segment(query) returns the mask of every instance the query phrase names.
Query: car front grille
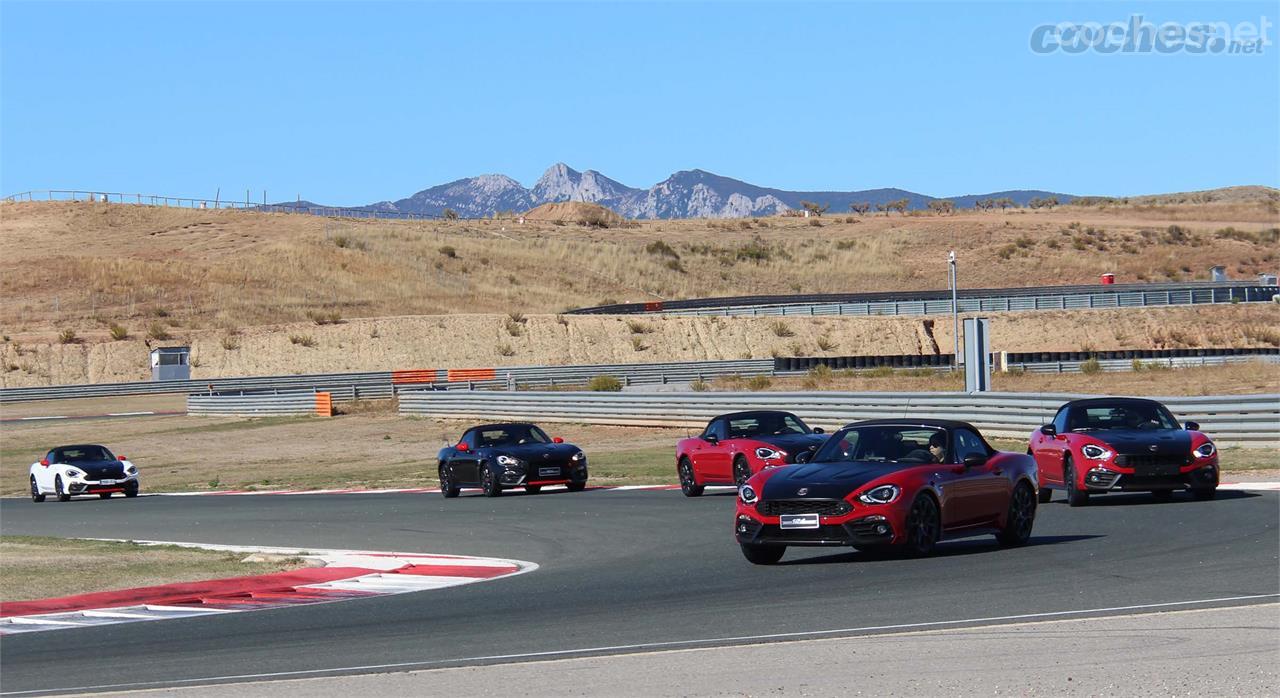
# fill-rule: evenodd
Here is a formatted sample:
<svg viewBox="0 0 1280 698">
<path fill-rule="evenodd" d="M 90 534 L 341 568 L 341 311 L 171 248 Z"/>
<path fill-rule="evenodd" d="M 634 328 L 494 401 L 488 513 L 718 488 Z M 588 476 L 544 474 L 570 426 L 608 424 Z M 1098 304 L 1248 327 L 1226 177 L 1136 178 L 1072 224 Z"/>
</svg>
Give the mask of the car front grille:
<svg viewBox="0 0 1280 698">
<path fill-rule="evenodd" d="M 818 514 L 824 516 L 837 516 L 849 513 L 852 509 L 849 503 L 843 500 L 823 499 L 800 499 L 796 500 L 767 500 L 758 505 L 762 515 L 775 516 L 786 514 Z"/>
<path fill-rule="evenodd" d="M 1188 464 L 1188 456 L 1184 454 L 1121 454 L 1116 457 L 1116 465 L 1136 468 L 1182 466 Z"/>
</svg>

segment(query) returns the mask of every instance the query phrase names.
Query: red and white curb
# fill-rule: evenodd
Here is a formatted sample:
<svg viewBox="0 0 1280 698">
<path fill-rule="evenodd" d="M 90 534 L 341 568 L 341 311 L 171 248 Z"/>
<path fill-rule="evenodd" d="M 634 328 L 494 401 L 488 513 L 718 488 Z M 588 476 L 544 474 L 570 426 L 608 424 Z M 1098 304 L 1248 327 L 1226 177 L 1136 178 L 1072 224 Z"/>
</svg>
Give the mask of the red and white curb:
<svg viewBox="0 0 1280 698">
<path fill-rule="evenodd" d="M 133 541 L 145 545 L 169 545 L 239 553 L 258 553 L 305 558 L 315 566 L 273 574 L 181 583 L 38 600 L 0 603 L 0 635 L 187 617 L 215 615 L 339 601 L 383 595 L 431 590 L 492 580 L 533 571 L 539 565 L 525 561 L 466 556 L 339 550 L 326 550 L 196 544 L 153 541 Z"/>
</svg>

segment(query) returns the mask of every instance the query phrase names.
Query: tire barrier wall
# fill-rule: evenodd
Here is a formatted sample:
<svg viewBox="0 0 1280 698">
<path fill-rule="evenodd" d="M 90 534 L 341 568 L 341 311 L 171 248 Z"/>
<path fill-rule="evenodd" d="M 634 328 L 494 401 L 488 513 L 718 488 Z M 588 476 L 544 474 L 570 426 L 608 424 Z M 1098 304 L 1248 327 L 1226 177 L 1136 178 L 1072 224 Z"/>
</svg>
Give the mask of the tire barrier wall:
<svg viewBox="0 0 1280 698">
<path fill-rule="evenodd" d="M 607 425 L 701 428 L 714 416 L 729 412 L 757 409 L 780 409 L 794 412 L 811 424 L 834 428 L 858 420 L 878 418 L 942 418 L 969 421 L 990 435 L 1025 438 L 1037 427 L 1051 420 L 1057 409 L 1068 400 L 1092 396 L 1065 394 L 981 393 L 717 392 L 649 393 L 437 391 L 406 391 L 400 395 L 400 414 L 455 419 L 514 419 L 541 422 L 570 422 Z M 1280 394 L 1256 395 L 1158 398 L 1181 420 L 1197 421 L 1205 432 L 1224 445 L 1280 446 Z"/>
</svg>

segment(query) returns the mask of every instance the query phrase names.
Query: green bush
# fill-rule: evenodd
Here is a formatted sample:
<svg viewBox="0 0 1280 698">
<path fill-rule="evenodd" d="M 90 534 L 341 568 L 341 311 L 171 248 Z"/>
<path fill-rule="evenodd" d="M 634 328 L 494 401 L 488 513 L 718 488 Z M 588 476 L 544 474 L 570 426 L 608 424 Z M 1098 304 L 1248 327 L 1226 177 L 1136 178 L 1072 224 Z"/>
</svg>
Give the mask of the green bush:
<svg viewBox="0 0 1280 698">
<path fill-rule="evenodd" d="M 112 323 L 109 328 L 112 339 L 117 341 L 127 339 L 129 336 L 129 331 L 124 327 L 114 323 Z"/>
<path fill-rule="evenodd" d="M 745 384 L 748 389 L 754 391 L 759 391 L 768 389 L 772 383 L 771 379 L 767 376 L 763 375 L 756 375 L 748 379 Z"/>
<path fill-rule="evenodd" d="M 588 390 L 600 392 L 617 392 L 622 390 L 623 386 L 622 381 L 617 378 L 612 376 L 603 375 L 593 377 L 587 384 Z"/>
<path fill-rule="evenodd" d="M 76 343 L 78 339 L 76 332 L 72 329 L 64 329 L 59 336 L 59 342 L 62 344 L 69 344 Z"/>
<path fill-rule="evenodd" d="M 1080 364 L 1080 372 L 1089 375 L 1097 374 L 1102 371 L 1102 366 L 1098 359 L 1094 358 L 1090 358 Z"/>
</svg>

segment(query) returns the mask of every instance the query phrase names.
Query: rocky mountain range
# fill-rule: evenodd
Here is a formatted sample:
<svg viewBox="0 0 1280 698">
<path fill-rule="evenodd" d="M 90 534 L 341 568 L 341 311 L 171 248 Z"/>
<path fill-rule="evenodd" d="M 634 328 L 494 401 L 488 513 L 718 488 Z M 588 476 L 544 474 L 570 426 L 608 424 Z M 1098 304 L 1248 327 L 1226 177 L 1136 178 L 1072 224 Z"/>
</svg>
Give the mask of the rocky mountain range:
<svg viewBox="0 0 1280 698">
<path fill-rule="evenodd" d="M 531 189 L 500 173 L 462 179 L 425 189 L 403 199 L 375 203 L 361 209 L 385 212 L 439 216 L 448 208 L 464 218 L 482 217 L 504 212 L 521 212 L 548 202 L 579 201 L 601 204 L 626 217 L 641 219 L 698 218 L 730 218 L 777 215 L 789 209 L 802 209 L 802 200 L 828 206 L 832 212 L 847 212 L 851 204 L 865 202 L 874 205 L 907 198 L 910 209 L 924 208 L 939 198 L 894 188 L 853 191 L 790 191 L 762 187 L 697 169 L 677 172 L 647 189 L 630 187 L 589 169 L 581 173 L 560 162 L 549 168 Z M 1017 190 L 948 197 L 958 208 L 970 208 L 978 200 L 1008 198 L 1022 206 L 1032 199 L 1054 196 L 1064 203 L 1074 198 L 1069 195 L 1037 190 Z"/>
</svg>

